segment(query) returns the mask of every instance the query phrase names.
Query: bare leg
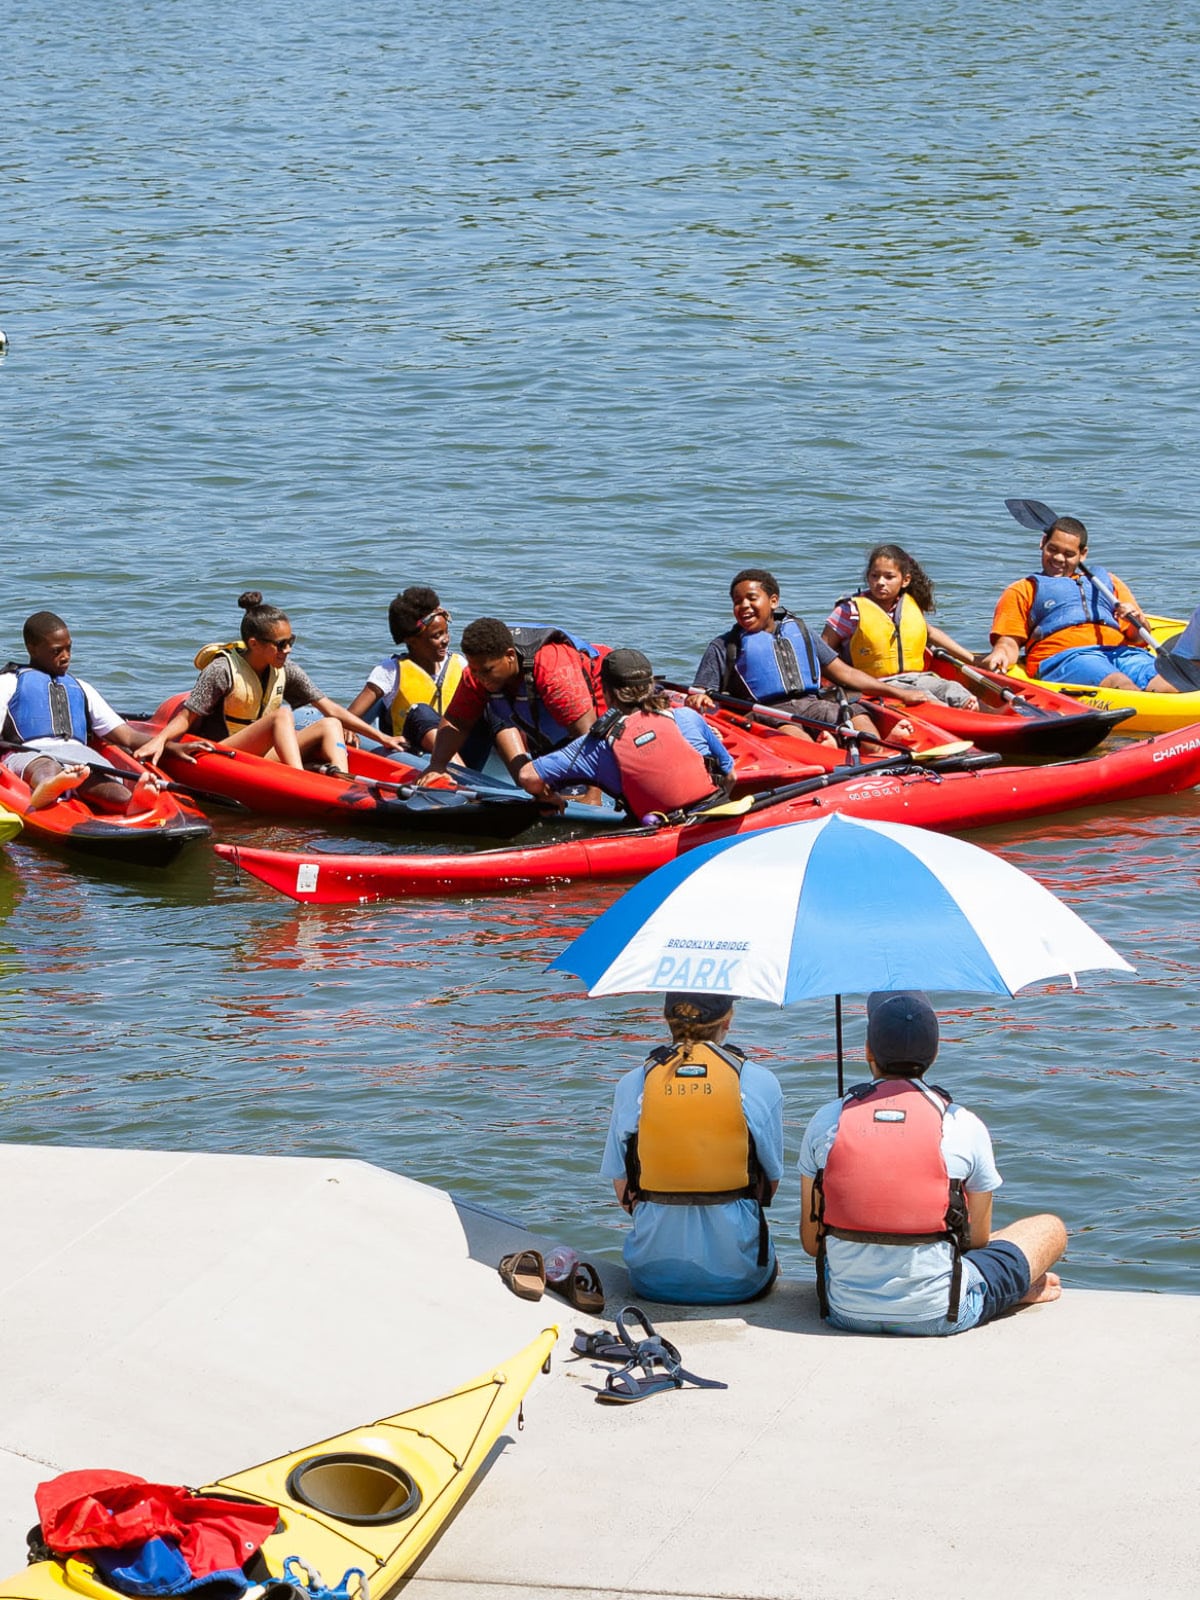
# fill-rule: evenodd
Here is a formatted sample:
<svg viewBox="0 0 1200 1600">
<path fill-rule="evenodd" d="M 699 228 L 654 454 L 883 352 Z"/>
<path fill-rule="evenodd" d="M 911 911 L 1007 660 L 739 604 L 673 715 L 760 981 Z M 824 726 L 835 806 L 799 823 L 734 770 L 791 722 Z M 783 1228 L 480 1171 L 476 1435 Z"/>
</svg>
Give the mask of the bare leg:
<svg viewBox="0 0 1200 1600">
<path fill-rule="evenodd" d="M 300 730 L 296 737 L 302 758 L 310 762 L 334 766 L 339 772 L 348 773 L 348 767 L 344 732 L 340 722 L 334 717 L 324 717 Z"/>
<path fill-rule="evenodd" d="M 1005 1228 L 992 1233 L 990 1242 L 1005 1240 L 1016 1246 L 1026 1258 L 1030 1269 L 1031 1287 L 1022 1300 L 1023 1304 L 1043 1303 L 1058 1299 L 1061 1295 L 1061 1281 L 1058 1274 L 1050 1270 L 1066 1251 L 1068 1240 L 1067 1230 L 1061 1219 L 1051 1214 L 1042 1214 L 1014 1221 Z"/>
<path fill-rule="evenodd" d="M 1176 685 L 1169 682 L 1157 673 L 1146 685 L 1147 692 L 1164 693 L 1176 693 L 1180 692 Z"/>
<path fill-rule="evenodd" d="M 281 761 L 289 766 L 300 768 L 303 764 L 298 743 L 293 715 L 290 706 L 281 706 L 275 711 L 220 741 L 221 746 Z"/>
<path fill-rule="evenodd" d="M 1135 690 L 1136 686 L 1131 678 L 1119 671 L 1114 671 L 1102 679 L 1099 686 L 1104 687 L 1118 688 L 1126 690 Z M 1162 679 L 1152 680 L 1149 687 L 1153 687 L 1155 681 L 1162 683 Z M 1170 691 L 1170 685 L 1164 686 Z"/>
<path fill-rule="evenodd" d="M 827 745 L 836 744 L 836 740 L 828 729 L 820 730 L 816 728 L 809 729 L 793 723 L 779 724 L 779 731 L 785 735 L 811 743 L 818 743 Z"/>
</svg>

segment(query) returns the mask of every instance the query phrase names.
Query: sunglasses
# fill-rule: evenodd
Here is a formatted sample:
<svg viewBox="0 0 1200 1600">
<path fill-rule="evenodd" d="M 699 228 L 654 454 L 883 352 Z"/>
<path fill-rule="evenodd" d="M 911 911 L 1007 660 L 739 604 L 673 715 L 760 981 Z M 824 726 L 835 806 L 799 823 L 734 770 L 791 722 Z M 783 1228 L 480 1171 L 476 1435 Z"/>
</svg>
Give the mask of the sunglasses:
<svg viewBox="0 0 1200 1600">
<path fill-rule="evenodd" d="M 417 622 L 408 636 L 414 637 L 422 632 L 429 626 L 439 619 L 443 619 L 448 623 L 452 620 L 451 613 L 444 608 L 439 608 L 429 613 Z"/>
<path fill-rule="evenodd" d="M 279 639 L 259 639 L 261 643 L 276 650 L 285 651 L 293 649 L 298 641 L 295 635 L 290 635 Z"/>
</svg>

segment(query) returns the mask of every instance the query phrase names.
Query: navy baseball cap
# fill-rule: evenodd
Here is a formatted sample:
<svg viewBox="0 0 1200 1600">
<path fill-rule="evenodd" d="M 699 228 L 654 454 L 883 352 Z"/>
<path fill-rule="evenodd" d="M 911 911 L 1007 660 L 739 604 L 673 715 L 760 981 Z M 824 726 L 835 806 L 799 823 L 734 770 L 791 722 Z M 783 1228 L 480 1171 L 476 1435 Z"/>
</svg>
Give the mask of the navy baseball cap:
<svg viewBox="0 0 1200 1600">
<path fill-rule="evenodd" d="M 706 1023 L 716 1022 L 732 1011 L 734 996 L 691 992 L 671 992 L 665 996 L 664 1017 L 668 1019 Z"/>
<path fill-rule="evenodd" d="M 939 1027 L 937 1018 L 925 994 L 918 991 L 876 991 L 869 995 L 867 1003 L 868 1019 L 867 1043 L 876 1062 L 882 1068 L 904 1064 L 925 1069 L 935 1060 L 939 1046 Z"/>
</svg>

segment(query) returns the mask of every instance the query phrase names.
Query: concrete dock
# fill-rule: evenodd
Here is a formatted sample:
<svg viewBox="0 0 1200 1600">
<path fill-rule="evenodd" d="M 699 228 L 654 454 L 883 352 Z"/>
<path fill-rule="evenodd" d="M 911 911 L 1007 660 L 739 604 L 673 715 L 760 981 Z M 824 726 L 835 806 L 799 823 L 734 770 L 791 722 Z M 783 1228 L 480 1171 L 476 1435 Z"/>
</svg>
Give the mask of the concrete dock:
<svg viewBox="0 0 1200 1600">
<path fill-rule="evenodd" d="M 1200 1593 L 1200 1522 L 1194 1513 L 1200 1382 L 1190 1363 L 1200 1345 L 1200 1298 L 1073 1291 L 1060 1300 L 951 1340 L 848 1337 L 820 1325 L 811 1281 L 784 1284 L 762 1304 L 723 1309 L 644 1308 L 696 1372 L 727 1381 L 728 1391 L 681 1390 L 623 1409 L 594 1403 L 605 1369 L 569 1356 L 573 1328 L 598 1326 L 549 1293 L 536 1305 L 512 1297 L 494 1270 L 502 1253 L 536 1241 L 511 1222 L 361 1162 L 0 1145 L 6 1201 L 2 1227 L 3 1327 L 0 1337 L 0 1572 L 22 1567 L 36 1483 L 75 1467 L 123 1468 L 151 1479 L 196 1484 L 442 1392 L 504 1358 L 551 1322 L 563 1328 L 552 1375 L 539 1379 L 477 1485 L 401 1591 L 411 1600 L 469 1600 L 778 1597 L 788 1600 L 988 1600 L 992 1597 L 1194 1597 Z M 622 1268 L 599 1261 L 611 1318 L 630 1295 Z"/>
</svg>

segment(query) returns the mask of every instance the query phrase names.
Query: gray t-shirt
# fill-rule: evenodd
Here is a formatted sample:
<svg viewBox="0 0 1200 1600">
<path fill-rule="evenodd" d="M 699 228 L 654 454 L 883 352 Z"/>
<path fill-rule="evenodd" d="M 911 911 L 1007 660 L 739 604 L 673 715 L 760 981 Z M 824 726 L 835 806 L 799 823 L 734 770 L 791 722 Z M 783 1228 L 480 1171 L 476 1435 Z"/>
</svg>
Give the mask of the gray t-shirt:
<svg viewBox="0 0 1200 1600">
<path fill-rule="evenodd" d="M 225 656 L 218 656 L 205 667 L 184 704 L 184 708 L 201 719 L 195 731 L 203 737 L 218 739 L 228 737 L 229 729 L 223 715 L 224 700 L 233 687 L 233 670 Z M 285 665 L 284 701 L 295 710 L 324 697 L 323 693 L 305 672 L 289 660 Z"/>
</svg>

